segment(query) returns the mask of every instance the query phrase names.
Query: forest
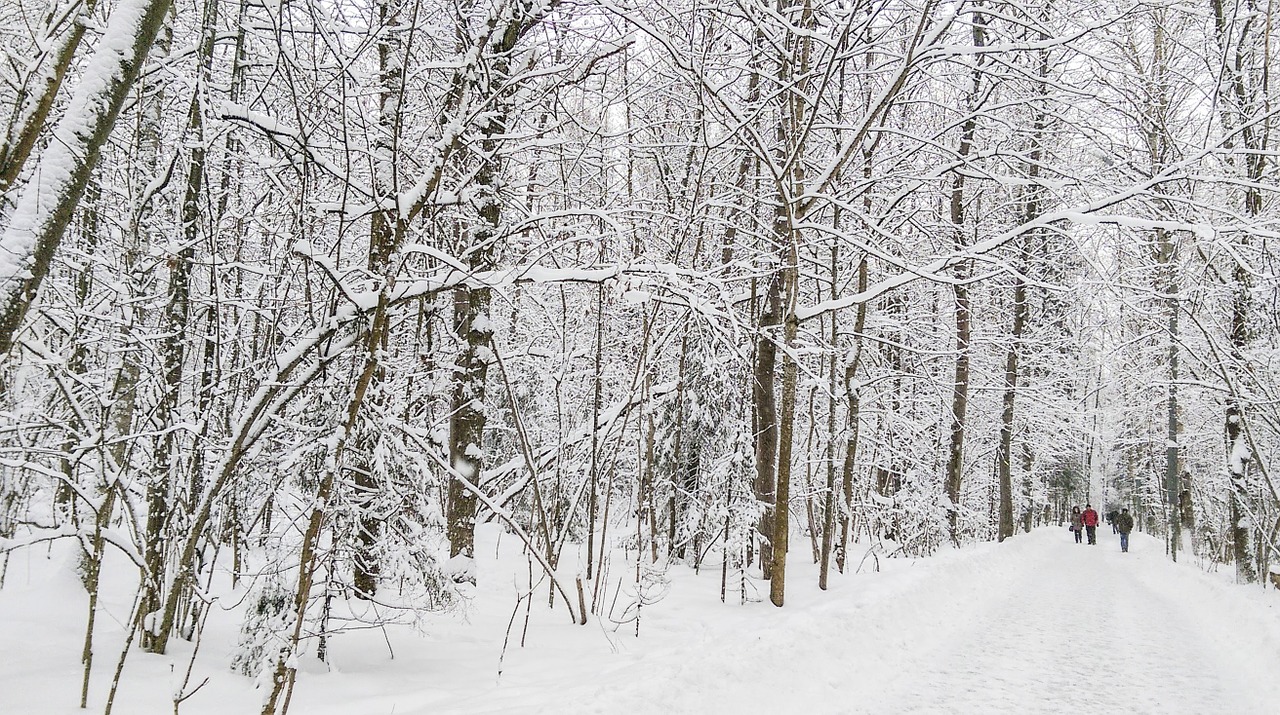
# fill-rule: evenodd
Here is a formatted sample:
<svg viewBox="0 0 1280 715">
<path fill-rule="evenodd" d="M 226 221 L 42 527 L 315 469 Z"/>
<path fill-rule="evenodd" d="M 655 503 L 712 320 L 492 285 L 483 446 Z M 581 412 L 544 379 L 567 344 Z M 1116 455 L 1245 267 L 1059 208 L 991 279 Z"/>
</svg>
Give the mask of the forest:
<svg viewBox="0 0 1280 715">
<path fill-rule="evenodd" d="M 236 656 L 190 651 L 260 681 L 264 715 L 288 711 L 302 653 L 325 659 L 331 634 L 465 610 L 476 594 L 503 588 L 477 570 L 476 530 L 492 527 L 519 550 L 526 590 L 515 603 L 573 623 L 604 622 L 639 631 L 642 612 L 669 593 L 673 571 L 713 571 L 725 607 L 815 591 L 883 560 L 921 557 L 1063 524 L 1073 506 L 1132 510 L 1139 531 L 1163 540 L 1167 557 L 1230 573 L 1239 584 L 1280 584 L 1280 305 L 1280 188 L 1273 130 L 1280 134 L 1276 14 L 1270 0 L 5 0 L 0 5 L 0 590 L 16 553 L 72 548 L 83 600 L 80 705 L 111 699 L 90 687 L 92 675 L 199 638 L 210 620 L 229 619 L 242 636 Z M 125 642 L 99 640 L 99 587 L 110 578 L 130 584 Z M 816 565 L 814 580 L 787 579 L 787 556 Z"/>
</svg>

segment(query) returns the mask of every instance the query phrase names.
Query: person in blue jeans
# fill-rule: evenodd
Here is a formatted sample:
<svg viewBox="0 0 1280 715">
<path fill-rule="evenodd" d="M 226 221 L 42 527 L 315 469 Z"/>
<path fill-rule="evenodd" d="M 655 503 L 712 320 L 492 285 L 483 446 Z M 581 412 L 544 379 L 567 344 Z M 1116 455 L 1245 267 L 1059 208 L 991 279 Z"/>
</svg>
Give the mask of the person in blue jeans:
<svg viewBox="0 0 1280 715">
<path fill-rule="evenodd" d="M 1122 552 L 1127 552 L 1129 544 L 1129 537 L 1134 525 L 1134 521 L 1132 516 L 1126 507 L 1115 519 L 1115 525 L 1120 536 L 1120 541 Z"/>
</svg>

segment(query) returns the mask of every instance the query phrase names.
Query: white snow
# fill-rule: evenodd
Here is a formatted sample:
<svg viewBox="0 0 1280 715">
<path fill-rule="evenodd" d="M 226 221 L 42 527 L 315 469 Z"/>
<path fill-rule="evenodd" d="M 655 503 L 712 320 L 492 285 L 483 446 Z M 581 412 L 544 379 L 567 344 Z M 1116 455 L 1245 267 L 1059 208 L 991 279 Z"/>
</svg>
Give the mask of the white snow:
<svg viewBox="0 0 1280 715">
<path fill-rule="evenodd" d="M 629 305 L 642 305 L 649 302 L 653 297 L 650 292 L 642 290 L 628 290 L 622 294 L 621 298 L 623 302 Z"/>
<path fill-rule="evenodd" d="M 291 712 L 309 715 L 422 715 L 444 713 L 1040 713 L 1123 711 L 1129 713 L 1274 713 L 1280 687 L 1273 670 L 1280 661 L 1280 593 L 1237 585 L 1188 563 L 1170 563 L 1160 540 L 1134 533 L 1130 553 L 1120 554 L 1117 538 L 1103 528 L 1098 546 L 1076 545 L 1065 529 L 1044 528 L 1001 544 L 981 544 L 919 560 L 879 557 L 883 571 L 832 576 L 832 590 L 821 592 L 802 540 L 790 555 L 787 607 L 780 609 L 758 600 L 740 606 L 732 585 L 728 605 L 719 603 L 719 565 L 706 564 L 699 576 L 686 566 L 669 566 L 670 595 L 641 609 L 639 639 L 633 626 L 592 620 L 586 627 L 570 624 L 562 604 L 547 610 L 545 582 L 536 593 L 525 648 L 519 648 L 525 607 L 517 609 L 507 653 L 499 665 L 503 638 L 528 571 L 517 540 L 490 525 L 479 530 L 474 568 L 481 584 L 466 614 L 429 615 L 423 636 L 403 626 L 341 633 L 330 639 L 330 663 L 317 662 L 311 646 L 299 658 L 299 679 Z M 49 560 L 42 549 L 14 554 L 0 603 L 0 712 L 9 715 L 78 714 L 79 654 L 85 599 L 71 570 L 69 553 L 55 549 Z M 207 677 L 210 681 L 181 705 L 188 715 L 257 711 L 262 693 L 226 665 L 239 620 L 217 612 L 207 631 L 187 692 Z M 169 656 L 130 655 L 115 712 L 141 715 L 173 712 L 167 694 L 178 691 L 191 645 L 178 639 Z M 109 583 L 101 612 L 89 712 L 100 711 L 122 639 L 133 584 Z M 635 573 L 617 553 L 612 573 Z M 562 563 L 568 575 L 579 569 L 571 552 Z M 616 610 L 629 598 L 625 581 Z M 862 547 L 851 551 L 852 563 L 862 560 Z"/>
<path fill-rule="evenodd" d="M 1252 453 L 1244 436 L 1242 435 L 1233 441 L 1228 458 L 1229 469 L 1233 475 L 1243 475 L 1245 471 L 1245 467 L 1252 457 Z"/>
</svg>

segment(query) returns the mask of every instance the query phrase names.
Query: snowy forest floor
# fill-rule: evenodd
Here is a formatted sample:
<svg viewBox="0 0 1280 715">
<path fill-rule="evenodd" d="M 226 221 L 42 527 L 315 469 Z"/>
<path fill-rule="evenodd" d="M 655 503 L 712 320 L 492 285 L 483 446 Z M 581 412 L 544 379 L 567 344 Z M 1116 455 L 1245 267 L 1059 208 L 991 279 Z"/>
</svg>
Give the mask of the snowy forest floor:
<svg viewBox="0 0 1280 715">
<path fill-rule="evenodd" d="M 640 630 L 593 621 L 585 627 L 571 625 L 562 605 L 549 612 L 544 595 L 533 606 L 526 647 L 518 648 L 524 608 L 516 618 L 501 677 L 498 660 L 519 583 L 528 577 L 515 540 L 484 531 L 478 577 L 487 583 L 462 613 L 431 615 L 421 636 L 410 627 L 349 631 L 332 638 L 329 663 L 305 659 L 291 709 L 296 715 L 424 715 L 431 713 L 1058 713 L 1076 710 L 1174 714 L 1280 712 L 1280 595 L 1167 560 L 1161 541 L 1135 533 L 1130 553 L 1122 554 L 1110 529 L 1100 529 L 1098 546 L 1075 545 L 1068 530 L 1044 528 L 1002 544 L 980 544 L 922 559 L 880 559 L 881 570 L 832 577 L 832 590 L 820 592 L 804 540 L 791 552 L 787 606 L 779 611 L 766 602 L 720 604 L 720 568 L 671 568 L 671 594 L 642 610 Z M 73 558 L 56 550 L 14 554 L 0 598 L 0 714 L 55 715 L 78 713 L 85 598 L 71 567 Z M 189 688 L 208 678 L 209 682 L 180 706 L 184 715 L 258 712 L 262 691 L 227 665 L 237 637 L 239 614 L 215 614 L 205 632 Z M 135 653 L 128 659 L 114 711 L 117 715 L 170 714 L 192 646 L 179 640 L 166 657 Z M 131 584 L 115 584 L 100 612 L 94 676 L 88 712 L 101 712 L 131 603 Z"/>
</svg>

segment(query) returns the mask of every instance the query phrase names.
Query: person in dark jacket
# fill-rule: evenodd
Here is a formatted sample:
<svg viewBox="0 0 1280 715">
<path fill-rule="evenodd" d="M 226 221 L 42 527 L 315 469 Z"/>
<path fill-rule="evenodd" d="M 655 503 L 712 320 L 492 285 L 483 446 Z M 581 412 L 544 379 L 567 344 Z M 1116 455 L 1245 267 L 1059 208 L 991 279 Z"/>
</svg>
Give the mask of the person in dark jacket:
<svg viewBox="0 0 1280 715">
<path fill-rule="evenodd" d="M 1082 515 L 1079 506 L 1073 506 L 1071 516 L 1071 524 L 1070 529 L 1073 531 L 1076 544 L 1082 543 L 1083 527 Z"/>
<path fill-rule="evenodd" d="M 1085 510 L 1082 514 L 1082 519 L 1088 538 L 1089 545 L 1096 545 L 1096 532 L 1099 521 L 1099 514 L 1087 503 Z"/>
<path fill-rule="evenodd" d="M 1115 525 L 1119 533 L 1122 552 L 1127 552 L 1129 544 L 1129 536 L 1134 526 L 1134 520 L 1128 509 L 1124 508 L 1116 518 Z"/>
</svg>

